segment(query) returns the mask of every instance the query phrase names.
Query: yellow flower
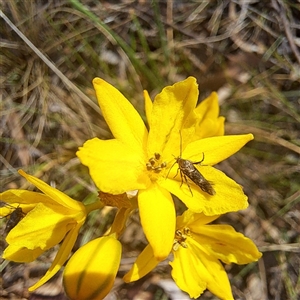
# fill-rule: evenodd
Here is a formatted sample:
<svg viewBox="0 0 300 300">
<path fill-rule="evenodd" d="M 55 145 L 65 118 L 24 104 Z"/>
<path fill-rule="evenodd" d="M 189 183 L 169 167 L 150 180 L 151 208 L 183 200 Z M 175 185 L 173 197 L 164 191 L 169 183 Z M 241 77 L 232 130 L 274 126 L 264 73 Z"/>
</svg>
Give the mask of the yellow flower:
<svg viewBox="0 0 300 300">
<path fill-rule="evenodd" d="M 228 277 L 221 262 L 228 264 L 232 263 L 245 264 L 258 260 L 262 255 L 251 240 L 240 233 L 237 233 L 230 225 L 225 225 L 207 224 L 220 216 L 206 216 L 201 213 L 192 213 L 189 209 L 181 216 L 177 217 L 177 226 L 172 251 L 174 259 L 170 264 L 172 267 L 172 277 L 180 289 L 188 293 L 191 298 L 197 298 L 207 289 L 221 299 L 229 300 L 233 298 Z M 154 268 L 159 263 L 154 256 L 152 248 L 149 244 L 139 256 L 130 271 L 124 277 L 124 281 L 129 282 L 134 281 L 144 276 Z"/>
<path fill-rule="evenodd" d="M 63 282 L 66 293 L 71 300 L 99 300 L 104 298 L 112 288 L 119 266 L 121 258 L 121 252 L 122 248 L 120 242 L 112 236 L 107 236 L 98 238 L 89 242 L 77 250 L 70 259 L 65 268 L 63 278 Z"/>
<path fill-rule="evenodd" d="M 112 132 L 115 139 L 105 140 L 94 138 L 85 142 L 83 146 L 78 149 L 77 155 L 83 164 L 89 167 L 90 174 L 97 187 L 104 192 L 112 194 L 120 194 L 132 190 L 138 190 L 138 204 L 142 225 L 146 236 L 153 249 L 155 255 L 160 261 L 168 255 L 172 247 L 176 217 L 174 204 L 170 193 L 174 194 L 185 203 L 187 207 L 196 212 L 202 212 L 208 215 L 222 214 L 231 211 L 236 211 L 248 207 L 247 198 L 239 185 L 212 166 L 234 154 L 249 141 L 253 139 L 253 135 L 221 136 L 224 132 L 224 118 L 218 117 L 219 109 L 215 92 L 202 104 L 196 107 L 198 99 L 198 88 L 195 78 L 190 77 L 185 80 L 163 89 L 152 102 L 147 92 L 144 93 L 146 115 L 149 126 L 149 132 L 141 117 L 127 99 L 116 88 L 99 78 L 95 78 L 93 82 L 102 113 Z M 182 183 L 183 178 L 177 172 L 178 167 L 174 166 L 174 158 L 179 156 L 194 162 L 204 161 L 196 166 L 205 179 L 213 183 L 213 188 L 216 193 L 212 196 L 205 192 L 190 180 Z"/>
<path fill-rule="evenodd" d="M 41 254 L 47 250 L 62 242 L 59 250 L 52 264 L 47 272 L 36 284 L 29 288 L 31 292 L 43 284 L 56 274 L 67 259 L 75 243 L 79 230 L 85 221 L 86 215 L 86 207 L 81 203 L 72 199 L 63 193 L 35 177 L 27 174 L 23 171 L 19 169 L 19 173 L 44 193 L 41 193 L 23 190 L 8 190 L 0 194 L 0 200 L 12 206 L 21 208 L 24 214 L 24 218 L 9 232 L 6 238 L 8 245 L 3 254 L 3 258 L 9 260 L 17 262 L 30 262 L 34 260 Z M 1 215 L 6 217 L 7 211 L 11 206 L 1 209 Z"/>
</svg>

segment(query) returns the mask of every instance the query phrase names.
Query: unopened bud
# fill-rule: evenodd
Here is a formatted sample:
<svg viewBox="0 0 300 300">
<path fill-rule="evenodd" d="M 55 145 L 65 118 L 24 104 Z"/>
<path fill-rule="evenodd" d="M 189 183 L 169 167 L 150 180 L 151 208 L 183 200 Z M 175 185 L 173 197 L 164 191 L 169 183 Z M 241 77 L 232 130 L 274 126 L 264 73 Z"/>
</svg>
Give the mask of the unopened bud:
<svg viewBox="0 0 300 300">
<path fill-rule="evenodd" d="M 78 249 L 70 259 L 65 268 L 63 278 L 63 282 L 66 293 L 71 300 L 99 300 L 104 298 L 109 292 L 113 286 L 114 282 L 119 266 L 121 258 L 121 243 L 115 238 L 110 236 L 106 236 L 91 241 Z"/>
</svg>

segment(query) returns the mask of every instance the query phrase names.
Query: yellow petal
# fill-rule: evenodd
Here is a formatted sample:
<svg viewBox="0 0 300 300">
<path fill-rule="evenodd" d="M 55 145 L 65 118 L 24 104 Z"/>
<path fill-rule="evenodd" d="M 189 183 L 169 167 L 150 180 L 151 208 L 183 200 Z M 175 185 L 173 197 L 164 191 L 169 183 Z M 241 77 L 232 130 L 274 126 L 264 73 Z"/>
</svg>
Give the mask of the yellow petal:
<svg viewBox="0 0 300 300">
<path fill-rule="evenodd" d="M 204 213 L 195 213 L 188 209 L 184 211 L 184 212 L 182 215 L 177 217 L 176 222 L 176 228 L 178 229 L 191 226 L 189 225 L 192 224 L 197 224 L 198 227 L 206 224 L 210 223 L 220 217 L 219 216 L 219 215 L 208 216 L 203 214 Z"/>
<path fill-rule="evenodd" d="M 23 245 L 16 245 L 12 244 L 7 247 L 4 251 L 2 257 L 4 259 L 11 261 L 23 263 L 26 263 L 34 261 L 37 257 L 41 255 L 44 251 L 39 248 L 32 249 L 28 249 L 21 246 Z"/>
<path fill-rule="evenodd" d="M 25 204 L 30 205 L 31 203 L 33 207 L 34 207 L 36 203 L 42 202 L 43 203 L 48 203 L 52 200 L 49 197 L 41 193 L 30 191 L 18 189 L 10 189 L 0 194 L 0 197 L 1 201 L 11 204 L 17 204 L 15 203 L 21 204 Z"/>
<path fill-rule="evenodd" d="M 218 95 L 216 92 L 212 92 L 209 97 L 208 97 L 202 101 L 200 103 L 194 110 L 200 122 L 206 118 L 210 118 L 215 119 L 219 117 L 219 110 Z"/>
<path fill-rule="evenodd" d="M 81 163 L 89 167 L 90 174 L 96 185 L 101 191 L 113 194 L 120 194 L 129 190 L 145 188 L 150 184 L 150 180 L 147 174 L 146 169 L 145 159 L 142 152 L 137 152 L 130 146 L 128 146 L 117 140 L 102 140 L 95 138 L 85 142 L 83 146 L 78 149 L 77 155 L 81 161 Z"/>
<path fill-rule="evenodd" d="M 204 138 L 216 136 L 224 135 L 224 125 L 225 117 L 219 117 L 219 110 L 218 97 L 217 93 L 213 92 L 210 96 L 201 102 L 191 113 L 188 117 L 181 130 L 183 138 L 183 146 L 187 143 L 198 140 Z"/>
<path fill-rule="evenodd" d="M 225 119 L 222 117 L 220 117 L 216 119 L 207 118 L 205 119 L 197 126 L 196 127 L 193 141 L 200 139 L 211 137 L 224 135 L 224 123 Z"/>
<path fill-rule="evenodd" d="M 81 211 L 79 210 L 85 211 L 84 205 L 78 201 L 76 201 L 71 198 L 62 192 L 50 186 L 41 180 L 33 176 L 26 174 L 23 170 L 19 170 L 18 173 L 24 177 L 31 183 L 33 184 L 39 189 L 46 195 L 50 198 L 51 202 L 53 202 L 56 204 L 60 204 L 60 205 L 73 210 L 76 210 Z"/>
<path fill-rule="evenodd" d="M 187 159 L 193 161 L 201 161 L 204 155 L 203 165 L 212 165 L 216 164 L 225 159 L 229 157 L 238 151 L 248 142 L 254 138 L 252 134 L 247 134 L 243 135 L 239 135 L 221 136 L 208 138 L 199 140 L 191 143 L 187 145 L 182 154 L 182 159 Z"/>
<path fill-rule="evenodd" d="M 207 255 L 205 249 L 193 239 L 189 239 L 188 247 L 189 245 L 192 251 L 196 258 L 201 259 L 201 263 L 206 271 L 198 269 L 198 276 L 202 277 L 207 283 L 207 287 L 209 291 L 221 299 L 228 300 L 232 300 L 234 299 L 232 295 L 230 283 L 227 275 L 222 264 L 220 263 L 218 259 L 211 255 Z"/>
<path fill-rule="evenodd" d="M 197 298 L 206 288 L 221 299 L 231 300 L 233 298 L 229 281 L 226 273 L 221 263 L 217 259 L 212 256 L 207 255 L 203 248 L 190 238 L 187 241 L 187 248 L 181 247 L 181 245 L 177 251 L 174 251 L 174 261 L 169 263 L 173 267 L 172 276 L 179 287 L 184 291 L 188 292 L 191 298 Z"/>
<path fill-rule="evenodd" d="M 128 100 L 114 87 L 105 81 L 99 78 L 94 78 L 93 83 L 100 108 L 104 117 L 112 132 L 113 136 L 124 144 L 131 146 L 133 149 L 138 148 L 146 150 L 146 146 L 148 133 L 144 123 L 139 114 Z M 101 149 L 98 150 L 99 155 L 101 155 Z"/>
<path fill-rule="evenodd" d="M 70 222 L 76 223 L 72 219 L 71 222 L 66 210 L 63 210 L 59 213 L 48 207 L 40 203 L 32 210 L 19 222 L 17 226 L 12 229 L 7 236 L 6 240 L 9 245 L 8 248 L 12 245 L 20 245 L 24 248 L 32 250 L 36 248 L 39 248 L 45 251 L 61 242 L 64 237 L 66 232 L 70 230 L 69 225 Z"/>
<path fill-rule="evenodd" d="M 143 277 L 150 272 L 156 267 L 159 262 L 155 257 L 153 253 L 152 247 L 148 244 L 138 257 L 137 259 L 128 273 L 127 272 L 123 278 L 124 281 L 128 283 L 129 282 L 135 281 Z"/>
<path fill-rule="evenodd" d="M 200 259 L 195 259 L 195 256 L 191 253 L 190 249 L 186 248 L 180 246 L 178 250 L 173 252 L 174 257 L 173 261 L 169 263 L 172 268 L 171 274 L 178 287 L 182 290 L 188 293 L 191 298 L 198 298 L 204 291 L 207 287 L 207 283 L 199 278 L 198 273 L 198 268 L 200 273 L 204 268 L 202 267 Z"/>
<path fill-rule="evenodd" d="M 224 125 L 225 117 L 219 117 L 219 108 L 218 95 L 214 91 L 211 95 L 200 103 L 195 110 L 197 116 L 201 115 L 203 116 L 197 123 L 195 132 L 196 138 L 203 138 L 217 136 L 224 135 Z"/>
<path fill-rule="evenodd" d="M 159 184 L 178 197 L 191 211 L 200 213 L 201 212 L 207 215 L 218 215 L 247 208 L 248 204 L 247 197 L 243 192 L 241 186 L 227 176 L 222 172 L 210 166 L 201 166 L 197 168 L 205 179 L 209 181 L 215 191 L 215 195 L 210 195 L 195 184 L 189 179 L 187 183 L 179 174 L 173 179 L 175 170 L 171 171 L 167 179 L 162 178 L 159 182 Z"/>
<path fill-rule="evenodd" d="M 104 298 L 112 288 L 119 266 L 121 258 L 121 249 L 122 251 L 121 243 L 113 237 L 108 236 L 95 239 L 86 244 L 77 250 L 70 259 L 64 271 L 63 282 L 66 293 L 71 300 L 99 300 Z"/>
<path fill-rule="evenodd" d="M 29 291 L 33 291 L 39 287 L 41 286 L 55 275 L 60 269 L 66 261 L 74 245 L 78 235 L 80 229 L 82 224 L 77 224 L 76 227 L 67 234 L 59 250 L 56 255 L 56 256 L 49 269 L 43 277 L 35 284 L 28 289 Z"/>
<path fill-rule="evenodd" d="M 151 118 L 153 106 L 153 103 L 147 91 L 145 89 L 144 93 L 145 107 L 145 112 L 148 123 L 149 125 L 151 122 Z"/>
<path fill-rule="evenodd" d="M 172 151 L 175 145 L 178 147 L 177 141 L 173 136 L 177 137 L 182 126 L 186 119 L 194 108 L 198 99 L 198 87 L 196 83 L 196 78 L 190 77 L 185 80 L 177 83 L 172 86 L 169 86 L 163 89 L 162 92 L 155 97 L 153 104 L 151 117 L 148 119 L 150 128 L 148 142 L 148 154 L 150 158 L 155 152 L 162 153 L 167 157 L 172 155 Z"/>
<path fill-rule="evenodd" d="M 142 227 L 149 242 L 153 249 L 154 255 L 157 260 L 164 260 L 169 254 L 172 247 L 174 237 L 176 217 L 174 204 L 171 196 L 169 192 L 155 184 L 153 184 L 149 189 L 139 191 L 138 198 L 138 203 Z"/>
<path fill-rule="evenodd" d="M 199 226 L 198 222 L 194 222 L 189 224 L 189 228 L 193 233 L 193 238 L 200 244 L 204 247 L 207 247 L 211 253 L 213 255 L 224 262 L 228 264 L 230 263 L 245 264 L 256 261 L 262 256 L 253 242 L 242 234 L 235 231 L 231 226 L 227 225 L 209 225 Z"/>
</svg>

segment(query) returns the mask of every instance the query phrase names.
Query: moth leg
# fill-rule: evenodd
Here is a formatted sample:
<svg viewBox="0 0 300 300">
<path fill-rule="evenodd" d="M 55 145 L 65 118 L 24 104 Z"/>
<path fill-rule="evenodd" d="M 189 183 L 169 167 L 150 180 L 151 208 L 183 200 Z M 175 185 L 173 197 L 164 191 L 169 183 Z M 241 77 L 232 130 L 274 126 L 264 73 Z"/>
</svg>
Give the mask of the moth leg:
<svg viewBox="0 0 300 300">
<path fill-rule="evenodd" d="M 204 161 L 205 157 L 204 156 L 204 152 L 202 152 L 203 156 L 201 160 L 202 161 L 194 162 L 192 163 L 194 164 L 200 164 Z"/>
<path fill-rule="evenodd" d="M 178 168 L 177 171 L 175 175 L 173 178 L 177 177 L 179 169 L 180 170 L 180 174 L 181 174 L 181 170 Z M 182 176 L 182 175 L 181 175 Z"/>
<path fill-rule="evenodd" d="M 180 170 L 181 179 L 181 183 L 180 187 L 181 187 L 183 183 L 183 178 L 184 180 L 187 185 L 192 196 L 193 196 L 193 194 L 190 186 L 188 182 L 188 180 L 185 174 Z"/>
<path fill-rule="evenodd" d="M 176 161 L 175 161 L 170 168 L 167 174 L 166 178 L 168 178 L 170 172 L 174 165 L 175 165 Z M 178 169 L 176 175 L 173 177 L 174 179 L 177 175 L 178 171 Z"/>
</svg>

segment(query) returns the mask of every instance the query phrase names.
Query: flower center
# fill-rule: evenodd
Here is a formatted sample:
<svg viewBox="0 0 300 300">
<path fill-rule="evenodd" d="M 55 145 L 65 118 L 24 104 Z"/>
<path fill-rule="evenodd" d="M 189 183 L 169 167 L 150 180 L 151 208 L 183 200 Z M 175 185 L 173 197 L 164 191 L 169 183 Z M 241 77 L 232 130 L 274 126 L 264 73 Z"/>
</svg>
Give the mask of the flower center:
<svg viewBox="0 0 300 300">
<path fill-rule="evenodd" d="M 150 158 L 146 164 L 146 166 L 148 171 L 152 171 L 156 173 L 158 173 L 162 171 L 167 165 L 167 163 L 162 161 L 161 156 L 159 153 L 154 153 L 154 156 Z"/>
<path fill-rule="evenodd" d="M 176 230 L 175 234 L 175 238 L 173 244 L 173 250 L 176 251 L 180 248 L 178 247 L 181 246 L 184 248 L 188 248 L 188 246 L 186 242 L 185 242 L 188 236 L 191 236 L 190 231 L 191 230 L 187 227 L 186 227 L 182 229 L 184 230 Z"/>
</svg>

